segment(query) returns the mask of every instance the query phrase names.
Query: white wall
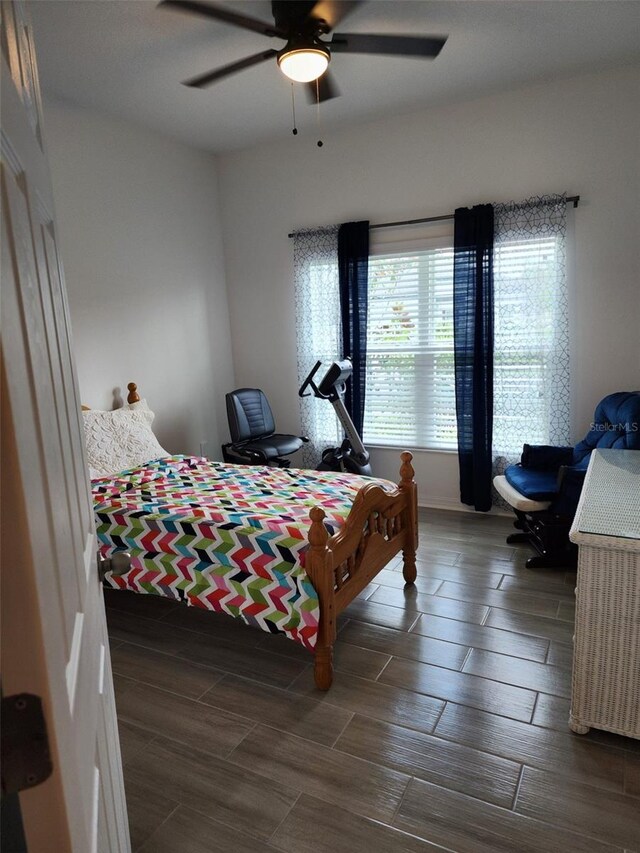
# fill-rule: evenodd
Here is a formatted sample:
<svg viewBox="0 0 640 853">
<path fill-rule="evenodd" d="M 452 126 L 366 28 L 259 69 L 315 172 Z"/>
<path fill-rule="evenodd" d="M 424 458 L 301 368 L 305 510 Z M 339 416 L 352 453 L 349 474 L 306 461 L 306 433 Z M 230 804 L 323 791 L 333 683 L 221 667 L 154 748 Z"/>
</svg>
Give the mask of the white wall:
<svg viewBox="0 0 640 853">
<path fill-rule="evenodd" d="M 353 128 L 324 131 L 324 147 L 318 150 L 311 111 L 296 139 L 222 157 L 219 162 L 221 202 L 236 382 L 263 387 L 271 401 L 281 430 L 299 429 L 296 368 L 291 242 L 286 235 L 291 229 L 368 218 L 372 223 L 448 213 L 456 207 L 562 191 L 582 196 L 575 216 L 575 288 L 572 297 L 571 337 L 572 359 L 572 431 L 575 439 L 586 432 L 597 400 L 611 391 L 640 388 L 639 344 L 640 294 L 638 203 L 640 196 L 640 69 L 635 67 L 566 79 Z M 415 455 L 422 504 L 458 504 L 457 456 L 424 451 Z M 396 479 L 397 452 L 375 451 L 372 459 L 377 473 Z"/>
<path fill-rule="evenodd" d="M 115 388 L 126 392 L 126 382 L 134 380 L 156 414 L 154 427 L 161 443 L 172 453 L 198 453 L 203 440 L 212 456 L 219 457 L 220 440 L 226 433 L 224 393 L 234 387 L 215 158 L 163 138 L 152 132 L 48 98 L 45 104 L 45 127 L 82 399 L 93 408 L 113 408 Z"/>
</svg>

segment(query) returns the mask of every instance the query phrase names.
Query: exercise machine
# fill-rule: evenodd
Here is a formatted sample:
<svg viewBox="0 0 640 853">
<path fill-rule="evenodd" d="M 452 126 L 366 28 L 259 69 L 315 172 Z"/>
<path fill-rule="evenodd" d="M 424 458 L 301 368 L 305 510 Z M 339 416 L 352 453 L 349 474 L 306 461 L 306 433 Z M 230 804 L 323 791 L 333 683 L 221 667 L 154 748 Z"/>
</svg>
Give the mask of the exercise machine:
<svg viewBox="0 0 640 853">
<path fill-rule="evenodd" d="M 299 397 L 314 396 L 319 399 L 330 401 L 345 432 L 345 438 L 339 447 L 327 448 L 322 453 L 322 459 L 316 470 L 345 471 L 366 476 L 372 476 L 369 454 L 363 444 L 344 403 L 346 383 L 353 373 L 353 367 L 349 358 L 332 363 L 318 385 L 313 379 L 322 365 L 322 361 L 317 361 L 299 389 Z"/>
</svg>

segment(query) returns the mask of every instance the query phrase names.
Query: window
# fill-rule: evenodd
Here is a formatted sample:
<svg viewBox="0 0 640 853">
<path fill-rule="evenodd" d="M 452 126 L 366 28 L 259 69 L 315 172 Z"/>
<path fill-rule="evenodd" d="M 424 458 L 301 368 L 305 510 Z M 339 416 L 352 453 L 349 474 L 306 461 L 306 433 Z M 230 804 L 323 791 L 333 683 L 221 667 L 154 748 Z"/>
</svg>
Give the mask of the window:
<svg viewBox="0 0 640 853">
<path fill-rule="evenodd" d="M 457 448 L 453 329 L 453 251 L 450 237 L 431 241 L 419 241 L 420 249 L 384 249 L 369 259 L 369 312 L 367 342 L 367 383 L 364 434 L 365 444 L 447 450 Z M 494 256 L 494 301 L 495 323 L 494 362 L 494 447 L 498 454 L 520 453 L 523 442 L 549 444 L 556 384 L 551 378 L 557 370 L 559 337 L 557 313 L 563 307 L 559 279 L 563 272 L 563 245 L 555 234 L 519 238 L 511 236 L 496 241 Z"/>
<path fill-rule="evenodd" d="M 560 352 L 566 347 L 566 330 L 559 326 L 556 315 L 562 309 L 559 276 L 563 274 L 564 262 L 560 256 L 565 249 L 556 235 L 525 238 L 508 238 L 496 241 L 494 249 L 494 312 L 495 316 L 494 359 L 494 408 L 493 445 L 498 454 L 519 454 L 525 441 L 534 444 L 546 444 L 551 441 L 550 428 L 557 385 L 553 378 Z"/>
<path fill-rule="evenodd" d="M 369 312 L 367 338 L 367 382 L 364 429 L 364 441 L 371 445 L 398 446 L 443 449 L 454 449 L 456 445 L 455 387 L 453 341 L 453 251 L 450 238 L 421 241 L 419 250 L 385 249 L 369 258 Z"/>
<path fill-rule="evenodd" d="M 328 366 L 341 351 L 340 303 L 339 293 L 337 247 L 337 227 L 297 232 L 294 236 L 294 272 L 298 385 L 299 387 L 318 359 Z M 303 445 L 301 453 L 303 467 L 313 468 L 317 465 L 322 451 L 327 447 L 339 444 L 343 439 L 333 408 L 310 396 L 300 399 L 301 433 L 309 438 L 309 442 Z"/>
<path fill-rule="evenodd" d="M 367 336 L 367 385 L 363 438 L 367 445 L 451 451 L 457 448 L 453 331 L 453 227 L 439 225 L 436 238 L 431 226 L 411 231 L 410 237 L 378 232 L 369 257 L 369 314 Z M 562 197 L 545 198 L 495 206 L 494 275 L 494 453 L 498 471 L 519 457 L 523 442 L 568 444 L 569 404 L 569 346 L 566 265 L 566 200 Z M 337 264 L 337 227 L 296 233 L 294 243 L 294 266 L 299 383 L 318 359 L 328 363 L 341 354 L 339 286 Z M 340 441 L 341 434 L 331 407 L 315 405 L 310 398 L 301 401 L 302 431 L 312 439 L 305 447 L 305 464 L 311 465 L 322 449 Z"/>
</svg>

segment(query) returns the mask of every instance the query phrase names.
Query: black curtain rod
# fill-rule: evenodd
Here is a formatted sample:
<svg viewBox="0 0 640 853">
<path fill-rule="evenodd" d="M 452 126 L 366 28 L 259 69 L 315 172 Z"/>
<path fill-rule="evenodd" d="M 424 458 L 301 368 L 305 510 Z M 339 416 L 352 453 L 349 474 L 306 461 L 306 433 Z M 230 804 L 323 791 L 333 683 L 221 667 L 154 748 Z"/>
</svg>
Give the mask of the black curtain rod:
<svg viewBox="0 0 640 853">
<path fill-rule="evenodd" d="M 396 227 L 410 225 L 449 220 L 454 219 L 454 214 L 447 214 L 438 216 L 399 221 L 370 225 L 370 230 L 392 227 Z M 572 203 L 574 208 L 577 208 L 580 200 L 580 195 L 572 196 L 566 198 L 566 203 Z M 298 232 L 290 232 L 287 237 L 292 238 Z"/>
<path fill-rule="evenodd" d="M 451 220 L 454 219 L 454 214 L 448 214 L 439 216 L 392 222 L 370 225 L 370 230 L 383 228 L 419 224 L 431 222 Z M 567 203 L 572 203 L 574 208 L 577 208 L 580 199 L 580 195 L 565 198 Z"/>
</svg>

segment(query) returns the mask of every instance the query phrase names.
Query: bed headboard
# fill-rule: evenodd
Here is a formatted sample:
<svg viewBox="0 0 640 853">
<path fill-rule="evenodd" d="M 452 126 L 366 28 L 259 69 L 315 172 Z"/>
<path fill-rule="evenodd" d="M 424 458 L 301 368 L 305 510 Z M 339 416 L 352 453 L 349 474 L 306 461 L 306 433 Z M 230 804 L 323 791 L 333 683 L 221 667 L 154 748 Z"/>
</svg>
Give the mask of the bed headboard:
<svg viewBox="0 0 640 853">
<path fill-rule="evenodd" d="M 140 401 L 141 399 L 138 393 L 137 388 L 137 384 L 133 382 L 129 382 L 127 386 L 128 390 L 127 403 L 132 404 Z M 90 407 L 89 407 L 84 404 L 80 406 L 82 411 L 90 411 Z"/>
</svg>

